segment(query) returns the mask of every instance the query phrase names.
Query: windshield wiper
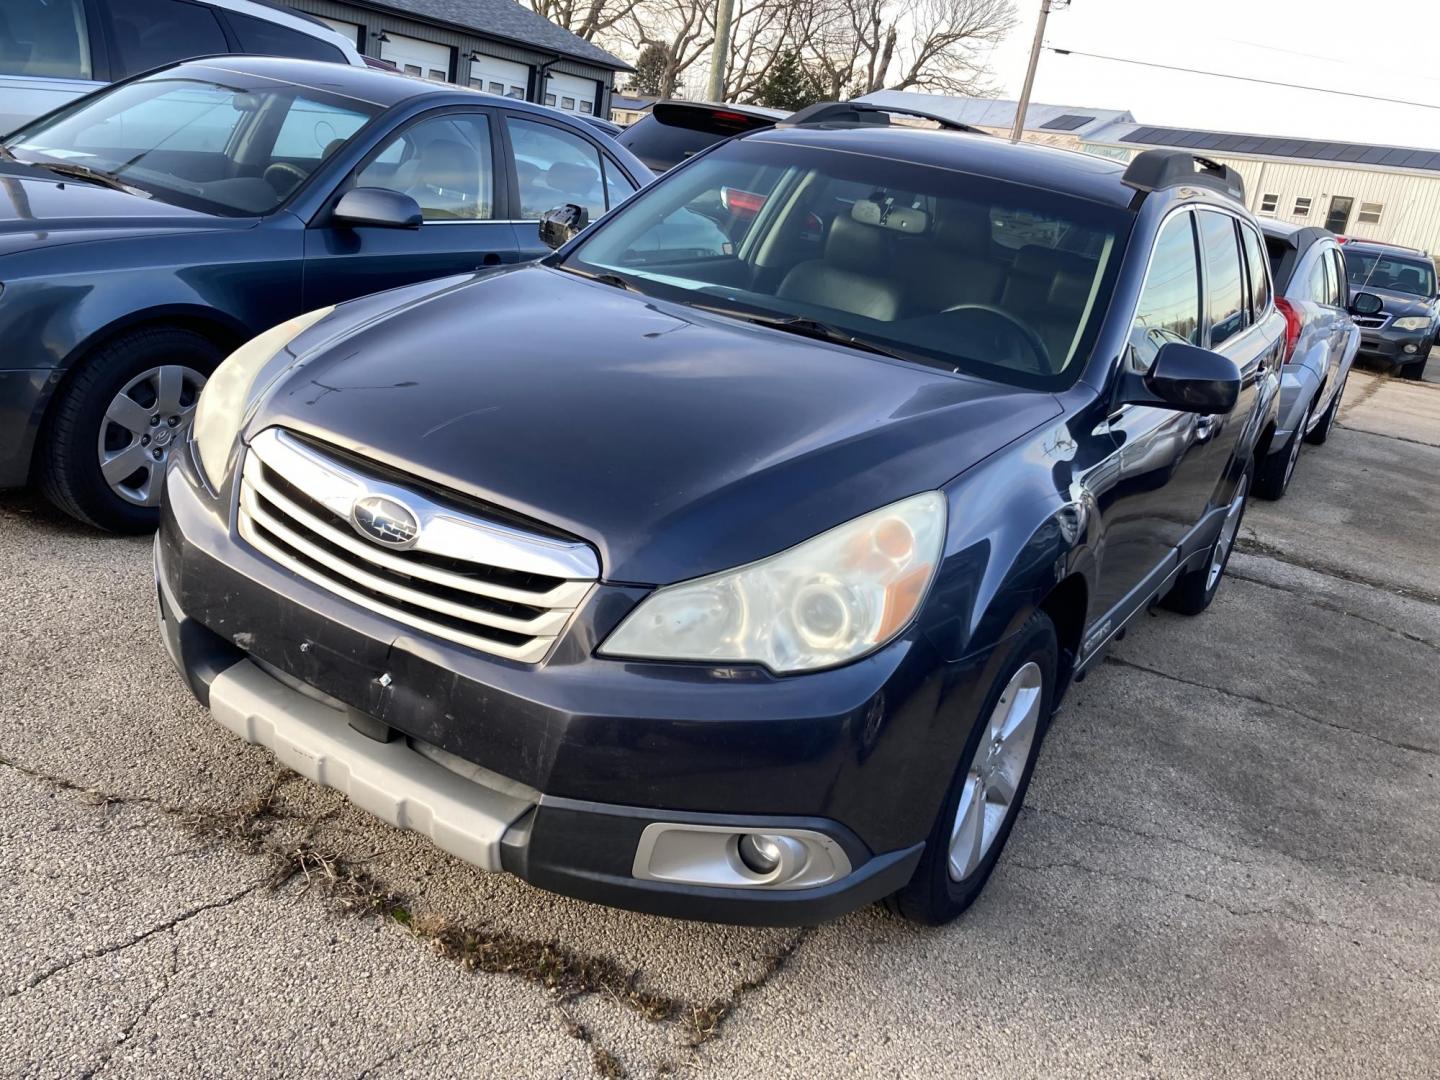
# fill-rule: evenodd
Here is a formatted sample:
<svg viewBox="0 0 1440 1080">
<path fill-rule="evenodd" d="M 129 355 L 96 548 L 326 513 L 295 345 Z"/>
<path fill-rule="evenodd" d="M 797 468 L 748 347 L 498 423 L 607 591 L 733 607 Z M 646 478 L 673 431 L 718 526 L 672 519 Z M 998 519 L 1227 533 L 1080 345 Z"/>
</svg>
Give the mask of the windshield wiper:
<svg viewBox="0 0 1440 1080">
<path fill-rule="evenodd" d="M 592 272 L 565 265 L 558 265 L 556 269 L 593 281 L 632 292 L 643 293 L 643 291 L 637 287 L 628 279 L 619 274 L 610 272 Z"/>
<path fill-rule="evenodd" d="M 126 183 L 109 173 L 79 163 L 38 161 L 31 163 L 50 172 L 91 182 L 116 190 L 150 199 L 150 193 Z"/>
<path fill-rule="evenodd" d="M 756 324 L 814 339 L 845 345 L 859 350 L 908 362 L 918 362 L 920 358 L 903 353 L 815 319 L 803 316 L 784 316 L 772 315 L 723 306 L 695 304 L 698 308 Z"/>
</svg>

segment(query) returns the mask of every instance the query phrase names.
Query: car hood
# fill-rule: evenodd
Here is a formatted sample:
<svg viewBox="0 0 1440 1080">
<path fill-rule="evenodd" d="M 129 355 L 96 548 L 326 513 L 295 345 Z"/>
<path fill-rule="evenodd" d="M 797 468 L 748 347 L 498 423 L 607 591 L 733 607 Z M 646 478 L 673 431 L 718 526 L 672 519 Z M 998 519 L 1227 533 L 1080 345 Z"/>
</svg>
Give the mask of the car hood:
<svg viewBox="0 0 1440 1080">
<path fill-rule="evenodd" d="M 1061 412 L 1055 397 L 882 358 L 658 301 L 537 265 L 444 287 L 375 321 L 368 310 L 361 332 L 331 340 L 303 357 L 263 395 L 248 431 L 279 424 L 376 458 L 388 465 L 573 533 L 598 548 L 607 581 L 664 584 L 754 561 L 889 502 L 940 486 L 981 459 Z"/>
<path fill-rule="evenodd" d="M 1351 289 L 1352 296 L 1360 292 L 1372 293 L 1381 299 L 1384 313 L 1396 318 L 1414 315 L 1427 315 L 1432 312 L 1435 301 L 1429 298 L 1419 297 L 1413 294 L 1375 287 L 1370 285 L 1362 286 L 1352 284 Z"/>
<path fill-rule="evenodd" d="M 0 165 L 0 253 L 178 229 L 208 228 L 229 222 L 242 223 L 240 219 L 225 219 L 84 181 L 54 176 L 40 169 L 13 163 Z"/>
</svg>

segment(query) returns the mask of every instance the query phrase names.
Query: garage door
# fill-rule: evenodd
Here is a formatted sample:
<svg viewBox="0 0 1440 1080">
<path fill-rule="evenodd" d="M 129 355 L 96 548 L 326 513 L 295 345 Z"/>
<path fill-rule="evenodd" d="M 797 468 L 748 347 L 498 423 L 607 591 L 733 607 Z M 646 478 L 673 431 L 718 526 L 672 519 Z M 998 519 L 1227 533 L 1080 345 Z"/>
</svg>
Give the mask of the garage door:
<svg viewBox="0 0 1440 1080">
<path fill-rule="evenodd" d="M 320 16 L 315 17 L 343 36 L 358 48 L 361 44 L 361 35 L 362 27 L 358 24 L 351 22 Z"/>
<path fill-rule="evenodd" d="M 469 85 L 474 89 L 522 100 L 526 98 L 531 68 L 524 64 L 482 55 L 472 60 L 470 68 Z"/>
<path fill-rule="evenodd" d="M 407 74 L 445 83 L 449 78 L 451 51 L 450 47 L 414 38 L 387 32 L 387 40 L 381 42 L 381 58 L 394 64 L 397 69 Z"/>
<path fill-rule="evenodd" d="M 593 114 L 595 110 L 597 89 L 596 81 L 573 76 L 555 73 L 548 76 L 545 103 L 567 111 Z"/>
</svg>

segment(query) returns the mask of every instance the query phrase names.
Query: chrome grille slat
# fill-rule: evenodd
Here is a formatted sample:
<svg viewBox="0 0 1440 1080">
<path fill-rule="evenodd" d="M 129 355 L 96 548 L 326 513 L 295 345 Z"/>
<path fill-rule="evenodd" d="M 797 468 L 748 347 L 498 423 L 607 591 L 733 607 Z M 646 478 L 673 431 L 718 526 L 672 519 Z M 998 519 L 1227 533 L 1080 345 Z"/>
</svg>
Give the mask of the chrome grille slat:
<svg viewBox="0 0 1440 1080">
<path fill-rule="evenodd" d="M 241 471 L 238 517 L 239 535 L 259 552 L 291 572 L 386 618 L 483 652 L 529 663 L 542 661 L 598 577 L 598 560 L 587 545 L 519 531 L 510 525 L 471 516 L 391 480 L 379 480 L 272 427 L 253 438 Z M 408 548 L 386 548 L 345 528 L 355 503 L 371 494 L 397 500 L 419 520 L 419 534 Z"/>
<path fill-rule="evenodd" d="M 1379 329 L 1384 327 L 1389 323 L 1391 316 L 1387 314 L 1382 314 L 1378 315 L 1356 315 L 1352 316 L 1355 324 L 1365 329 Z"/>
</svg>

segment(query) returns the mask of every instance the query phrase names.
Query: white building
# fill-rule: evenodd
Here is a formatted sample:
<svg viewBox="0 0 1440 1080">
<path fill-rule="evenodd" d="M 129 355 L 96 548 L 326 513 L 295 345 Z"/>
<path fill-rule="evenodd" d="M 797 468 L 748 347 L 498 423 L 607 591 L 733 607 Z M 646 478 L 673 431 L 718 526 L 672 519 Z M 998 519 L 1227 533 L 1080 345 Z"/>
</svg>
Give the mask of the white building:
<svg viewBox="0 0 1440 1080">
<path fill-rule="evenodd" d="M 1244 179 L 1248 205 L 1257 216 L 1326 227 L 1337 233 L 1400 244 L 1440 254 L 1440 151 L 1143 125 L 1127 111 L 1033 104 L 1027 110 L 1023 139 L 1127 161 L 1140 150 L 1156 147 L 1184 148 L 1237 169 Z M 864 100 L 900 104 L 933 112 L 1008 137 L 1018 105 L 1012 101 L 880 91 Z"/>
</svg>

